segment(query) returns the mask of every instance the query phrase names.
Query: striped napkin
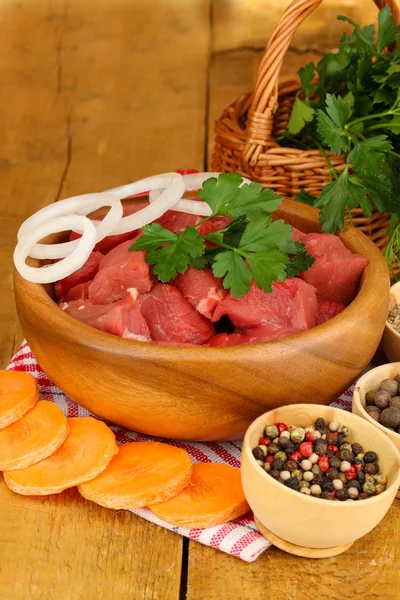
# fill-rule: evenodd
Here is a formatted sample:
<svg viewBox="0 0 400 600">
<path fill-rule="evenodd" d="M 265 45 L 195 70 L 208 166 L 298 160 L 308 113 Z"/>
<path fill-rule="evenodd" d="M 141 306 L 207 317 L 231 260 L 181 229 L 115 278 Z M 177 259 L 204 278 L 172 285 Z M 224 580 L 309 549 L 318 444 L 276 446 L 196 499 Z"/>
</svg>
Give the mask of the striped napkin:
<svg viewBox="0 0 400 600">
<path fill-rule="evenodd" d="M 247 562 L 252 562 L 271 545 L 258 530 L 251 512 L 243 517 L 225 524 L 204 529 L 175 527 L 159 519 L 148 510 L 144 508 L 132 510 L 135 514 L 181 535 L 239 558 Z M 240 468 L 241 441 L 223 442 L 210 442 L 204 443 L 175 440 L 166 440 L 135 432 L 109 424 L 114 432 L 118 443 L 134 441 L 161 441 L 185 449 L 189 454 L 193 462 L 218 462 Z M 65 395 L 60 389 L 56 387 L 39 366 L 27 343 L 23 342 L 21 346 L 9 364 L 8 369 L 29 372 L 36 378 L 42 399 L 53 401 L 61 408 L 67 417 L 95 416 Z M 331 405 L 335 407 L 350 410 L 351 406 L 352 389 L 349 389 Z"/>
</svg>

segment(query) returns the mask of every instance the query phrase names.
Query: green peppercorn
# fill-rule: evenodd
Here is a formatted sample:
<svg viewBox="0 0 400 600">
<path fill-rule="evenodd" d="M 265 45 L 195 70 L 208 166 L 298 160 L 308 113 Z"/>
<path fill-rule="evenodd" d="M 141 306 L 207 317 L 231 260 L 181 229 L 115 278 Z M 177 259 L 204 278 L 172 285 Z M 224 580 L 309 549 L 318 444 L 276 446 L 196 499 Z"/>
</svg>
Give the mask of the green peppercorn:
<svg viewBox="0 0 400 600">
<path fill-rule="evenodd" d="M 274 459 L 279 459 L 283 461 L 284 462 L 286 462 L 288 458 L 285 452 L 281 451 L 279 451 L 274 455 Z"/>
<path fill-rule="evenodd" d="M 300 482 L 302 487 L 308 487 L 308 489 L 311 485 L 311 483 L 305 480 L 304 480 Z"/>
<path fill-rule="evenodd" d="M 328 479 L 332 481 L 338 478 L 339 472 L 337 468 L 330 467 L 326 472 L 325 475 Z"/>
<path fill-rule="evenodd" d="M 376 489 L 376 487 L 374 482 L 365 481 L 365 482 L 363 485 L 363 491 L 368 494 L 371 495 L 372 495 L 375 493 Z"/>
<path fill-rule="evenodd" d="M 312 468 L 313 469 L 311 469 L 314 474 L 314 475 L 322 473 L 321 472 L 321 470 L 318 464 L 314 464 Z"/>
<path fill-rule="evenodd" d="M 342 450 L 346 449 L 352 452 L 352 445 L 347 442 L 343 442 L 345 443 L 341 444 L 340 449 Z"/>
<path fill-rule="evenodd" d="M 387 478 L 385 476 L 377 474 L 374 478 L 377 484 L 385 484 L 385 486 L 387 482 Z"/>
<path fill-rule="evenodd" d="M 265 428 L 265 436 L 273 439 L 279 436 L 279 432 L 278 428 L 274 425 L 270 425 Z"/>
<path fill-rule="evenodd" d="M 386 490 L 386 485 L 384 484 L 376 484 L 375 489 L 376 494 L 379 494 Z"/>
<path fill-rule="evenodd" d="M 310 489 L 310 488 L 303 485 L 300 489 L 300 493 L 302 493 L 306 495 L 310 495 L 311 494 Z"/>
<path fill-rule="evenodd" d="M 341 432 L 345 437 L 349 436 L 350 432 L 350 430 L 347 426 L 343 426 L 342 425 Z"/>
<path fill-rule="evenodd" d="M 336 497 L 338 500 L 342 501 L 346 501 L 349 497 L 347 489 L 343 489 L 345 488 L 337 490 Z"/>
<path fill-rule="evenodd" d="M 303 472 L 298 469 L 297 469 L 293 471 L 292 472 L 291 474 L 292 478 L 296 478 L 299 482 L 300 481 L 303 479 Z"/>
<path fill-rule="evenodd" d="M 298 444 L 302 443 L 305 437 L 305 430 L 299 427 L 294 429 L 291 433 L 291 440 L 296 444 Z"/>
<path fill-rule="evenodd" d="M 340 467 L 341 461 L 337 456 L 334 456 L 329 459 L 329 463 L 330 467 L 337 469 Z"/>
<path fill-rule="evenodd" d="M 274 455 L 278 452 L 280 451 L 280 449 L 277 443 L 273 442 L 272 442 L 268 445 L 267 449 L 269 454 Z"/>
</svg>

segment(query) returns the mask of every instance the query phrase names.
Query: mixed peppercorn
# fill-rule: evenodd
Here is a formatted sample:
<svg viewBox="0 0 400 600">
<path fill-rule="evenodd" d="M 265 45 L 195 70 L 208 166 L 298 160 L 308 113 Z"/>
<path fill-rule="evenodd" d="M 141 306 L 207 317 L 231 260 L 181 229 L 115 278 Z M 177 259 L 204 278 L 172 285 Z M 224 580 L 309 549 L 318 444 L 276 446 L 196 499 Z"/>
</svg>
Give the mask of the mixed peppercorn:
<svg viewBox="0 0 400 600">
<path fill-rule="evenodd" d="M 270 476 L 293 490 L 322 499 L 340 501 L 365 499 L 383 492 L 386 488 L 387 478 L 379 473 L 378 455 L 372 451 L 365 451 L 359 443 L 350 444 L 346 440 L 350 432 L 348 428 L 335 422 L 327 424 L 320 416 L 313 425 L 305 428 L 279 423 L 265 427 L 264 437 L 260 438 L 258 446 L 253 449 L 253 455 L 257 462 Z"/>
<path fill-rule="evenodd" d="M 366 397 L 366 405 L 365 409 L 369 416 L 390 430 L 400 433 L 400 398 L 399 391 L 400 375 L 393 379 L 384 379 L 377 390 L 367 392 Z"/>
</svg>

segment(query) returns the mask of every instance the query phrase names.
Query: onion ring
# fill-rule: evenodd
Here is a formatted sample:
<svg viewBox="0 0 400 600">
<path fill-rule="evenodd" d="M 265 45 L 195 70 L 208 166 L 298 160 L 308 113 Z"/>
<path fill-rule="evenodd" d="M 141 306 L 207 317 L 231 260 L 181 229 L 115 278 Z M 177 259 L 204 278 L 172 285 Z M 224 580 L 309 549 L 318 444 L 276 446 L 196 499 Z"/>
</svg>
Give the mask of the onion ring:
<svg viewBox="0 0 400 600">
<path fill-rule="evenodd" d="M 84 215 L 86 215 L 104 206 L 109 206 L 110 209 L 103 220 L 95 224 L 97 235 L 96 243 L 108 236 L 113 231 L 120 221 L 123 215 L 123 208 L 119 199 L 115 195 L 104 192 L 102 193 L 93 193 L 69 198 L 50 205 L 43 208 L 27 219 L 21 226 L 18 232 L 18 241 L 20 241 L 29 233 L 35 230 L 36 227 L 46 222 L 49 222 L 56 218 L 69 215 L 74 213 Z M 69 255 L 78 245 L 79 240 L 72 241 L 59 244 L 35 244 L 29 254 L 32 258 L 45 259 L 56 259 L 63 258 Z"/>
<path fill-rule="evenodd" d="M 34 229 L 34 231 L 27 233 L 22 240 L 18 242 L 14 252 L 14 263 L 17 270 L 24 279 L 34 283 L 51 283 L 64 278 L 68 276 L 80 268 L 87 260 L 96 242 L 97 234 L 95 226 L 87 217 L 78 215 L 68 215 L 42 224 Z M 76 248 L 69 255 L 58 262 L 53 264 L 35 268 L 27 265 L 25 261 L 29 255 L 32 248 L 38 241 L 48 235 L 69 230 L 74 230 L 82 233 L 82 237 L 78 241 Z"/>
</svg>

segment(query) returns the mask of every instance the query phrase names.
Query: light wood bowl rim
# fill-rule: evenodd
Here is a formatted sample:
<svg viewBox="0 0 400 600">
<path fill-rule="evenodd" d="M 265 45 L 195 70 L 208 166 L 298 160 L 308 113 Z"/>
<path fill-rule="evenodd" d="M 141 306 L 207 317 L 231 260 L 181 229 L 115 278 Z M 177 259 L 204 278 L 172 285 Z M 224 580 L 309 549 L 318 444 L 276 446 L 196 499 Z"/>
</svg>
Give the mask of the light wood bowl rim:
<svg viewBox="0 0 400 600">
<path fill-rule="evenodd" d="M 42 320 L 43 310 L 51 313 L 52 326 L 57 332 L 57 336 L 68 341 L 81 344 L 84 337 L 84 347 L 105 351 L 109 353 L 129 356 L 133 353 L 144 360 L 166 359 L 175 355 L 180 357 L 182 346 L 141 342 L 122 338 L 103 332 L 81 322 L 62 311 L 46 290 L 46 285 L 25 281 L 14 268 L 14 292 L 16 296 L 28 296 L 32 306 L 37 307 L 38 318 Z M 226 356 L 247 357 L 252 348 L 259 349 L 273 343 L 279 353 L 279 348 L 285 349 L 292 338 L 306 340 L 315 335 L 320 341 L 324 336 L 335 335 L 341 324 L 346 327 L 347 319 L 368 307 L 370 290 L 377 286 L 382 289 L 382 267 L 386 264 L 382 255 L 373 243 L 357 228 L 347 226 L 337 234 L 347 247 L 351 246 L 354 252 L 360 246 L 360 254 L 368 258 L 369 262 L 363 274 L 356 297 L 343 311 L 325 323 L 286 338 L 253 344 L 246 344 L 230 347 L 187 346 L 185 349 L 189 356 L 199 360 Z M 285 199 L 279 211 L 289 213 L 295 221 L 298 216 L 313 227 L 313 231 L 319 232 L 317 210 L 304 204 Z M 28 259 L 28 264 L 38 266 L 41 261 L 34 259 Z"/>
<path fill-rule="evenodd" d="M 366 372 L 356 381 L 353 393 L 352 401 L 362 413 L 365 420 L 385 434 L 392 443 L 396 444 L 389 438 L 394 437 L 398 442 L 400 449 L 400 434 L 394 431 L 391 431 L 370 417 L 366 411 L 361 401 L 360 390 L 364 380 L 374 374 L 377 374 L 381 371 L 386 372 L 388 368 L 398 366 L 400 374 L 400 362 L 394 362 L 392 363 L 385 363 L 384 365 L 380 365 Z M 381 378 L 385 380 L 385 377 Z"/>
<path fill-rule="evenodd" d="M 300 492 L 291 489 L 278 482 L 256 464 L 252 452 L 250 445 L 250 438 L 253 431 L 259 429 L 261 433 L 263 429 L 260 424 L 265 425 L 265 419 L 269 414 L 278 410 L 280 411 L 284 409 L 289 411 L 303 410 L 307 410 L 311 407 L 317 407 L 322 417 L 328 412 L 334 412 L 339 414 L 345 412 L 352 419 L 359 423 L 361 427 L 375 427 L 371 423 L 352 412 L 330 406 L 311 404 L 294 404 L 281 407 L 268 411 L 253 421 L 246 431 L 243 442 L 242 453 L 246 453 L 251 465 L 259 467 L 253 471 L 260 477 L 279 492 L 286 493 L 292 496 L 294 500 Z M 362 500 L 363 505 L 380 503 L 382 499 L 394 492 L 393 488 L 399 489 L 400 483 L 400 453 L 394 442 L 388 437 L 386 433 L 379 431 L 383 442 L 392 448 L 394 454 L 397 460 L 398 468 L 397 476 L 393 480 L 386 490 L 380 494 L 367 499 Z M 322 505 L 331 510 L 347 510 L 354 509 L 354 502 L 339 502 L 327 501 L 316 497 L 304 495 L 305 500 L 315 504 L 320 507 Z"/>
</svg>

